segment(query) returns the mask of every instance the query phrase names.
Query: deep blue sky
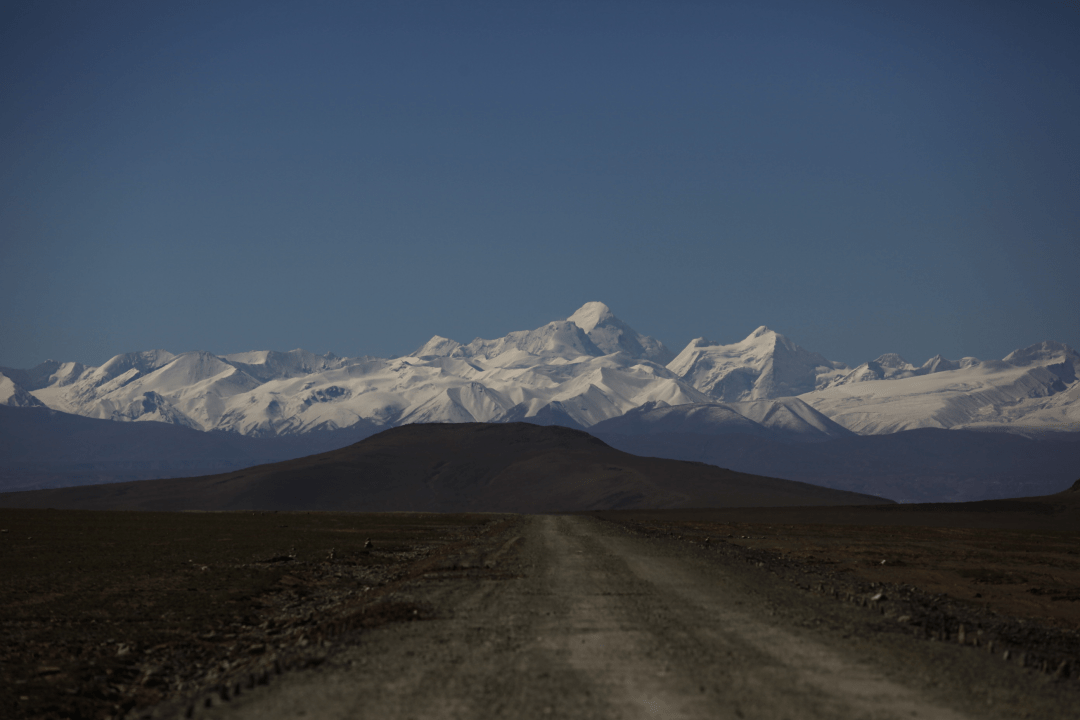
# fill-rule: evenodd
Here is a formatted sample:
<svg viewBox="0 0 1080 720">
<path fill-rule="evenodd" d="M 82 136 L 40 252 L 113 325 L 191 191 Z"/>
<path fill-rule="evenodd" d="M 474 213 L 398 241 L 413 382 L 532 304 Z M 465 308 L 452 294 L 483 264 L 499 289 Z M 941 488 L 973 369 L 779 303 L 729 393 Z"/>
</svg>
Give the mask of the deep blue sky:
<svg viewBox="0 0 1080 720">
<path fill-rule="evenodd" d="M 918 364 L 933 354 L 990 358 L 1047 338 L 1080 347 L 1080 16 L 1076 3 L 904 2 L 541 2 L 245 3 L 12 2 L 0 5 L 0 365 L 27 367 L 49 358 L 97 364 L 117 353 L 149 348 L 227 352 L 298 347 L 343 355 L 406 353 L 435 333 L 466 341 L 563 319 L 587 300 L 603 300 L 624 320 L 677 351 L 695 336 L 733 343 L 763 323 L 822 355 L 853 364 L 893 351 Z"/>
</svg>

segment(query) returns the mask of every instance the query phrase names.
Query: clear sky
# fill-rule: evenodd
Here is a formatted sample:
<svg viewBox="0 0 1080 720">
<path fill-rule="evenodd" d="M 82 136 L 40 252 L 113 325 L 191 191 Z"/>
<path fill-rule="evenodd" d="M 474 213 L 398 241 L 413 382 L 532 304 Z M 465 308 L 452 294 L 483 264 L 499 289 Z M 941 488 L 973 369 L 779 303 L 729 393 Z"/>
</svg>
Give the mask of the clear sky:
<svg viewBox="0 0 1080 720">
<path fill-rule="evenodd" d="M 1074 2 L 603 2 L 213 2 L 12 2 L 0 4 L 0 366 L 29 367 L 48 358 L 98 364 L 117 353 L 154 348 L 222 353 L 266 349 L 385 355 L 408 353 L 436 333 L 466 342 L 565 318 L 586 301 L 603 300 L 625 321 L 678 351 L 695 336 L 734 343 L 763 323 L 810 349 L 853 365 L 891 351 L 919 364 L 933 354 L 999 358 L 1015 348 L 1051 338 L 1080 348 L 1080 7 Z"/>
</svg>

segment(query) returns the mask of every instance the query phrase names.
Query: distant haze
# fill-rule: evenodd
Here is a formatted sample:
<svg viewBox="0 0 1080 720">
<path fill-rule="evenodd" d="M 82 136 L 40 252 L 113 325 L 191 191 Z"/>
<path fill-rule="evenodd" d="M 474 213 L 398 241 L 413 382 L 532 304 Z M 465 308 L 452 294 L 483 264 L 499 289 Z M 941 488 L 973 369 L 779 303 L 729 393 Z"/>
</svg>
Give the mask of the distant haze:
<svg viewBox="0 0 1080 720">
<path fill-rule="evenodd" d="M 98 365 L 118 353 L 152 349 L 225 353 L 270 349 L 388 356 L 412 351 L 436 334 L 465 343 L 566 318 L 586 301 L 604 300 L 621 319 L 678 353 L 695 336 L 733 344 L 763 324 L 812 351 L 853 366 L 891 351 L 918 365 L 931 356 L 996 358 L 1046 339 L 1080 346 L 1080 6 L 1066 3 L 774 3 L 596 2 L 209 3 L 8 3 L 0 18 L 0 366 L 28 368 L 50 358 Z"/>
</svg>

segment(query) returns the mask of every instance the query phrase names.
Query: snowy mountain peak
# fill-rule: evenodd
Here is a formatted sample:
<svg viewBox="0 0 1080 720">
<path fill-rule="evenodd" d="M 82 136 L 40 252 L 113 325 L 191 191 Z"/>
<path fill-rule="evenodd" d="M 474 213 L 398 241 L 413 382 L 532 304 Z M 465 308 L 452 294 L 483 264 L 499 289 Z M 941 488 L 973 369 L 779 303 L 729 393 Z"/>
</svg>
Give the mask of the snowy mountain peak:
<svg viewBox="0 0 1080 720">
<path fill-rule="evenodd" d="M 926 361 L 918 370 L 924 374 L 930 374 L 958 369 L 962 366 L 960 362 L 952 361 L 945 359 L 942 355 L 938 354 Z M 967 360 L 973 360 L 973 358 L 967 358 Z"/>
<path fill-rule="evenodd" d="M 756 339 L 771 334 L 775 336 L 779 334 L 772 332 L 767 326 L 762 325 L 753 331 L 746 339 L 748 341 L 752 339 Z"/>
<path fill-rule="evenodd" d="M 575 324 L 587 333 L 591 332 L 597 325 L 607 320 L 617 319 L 613 314 L 608 306 L 601 302 L 595 301 L 586 303 L 566 320 Z"/>
<path fill-rule="evenodd" d="M 673 359 L 674 355 L 661 343 L 653 338 L 641 334 L 614 315 L 608 306 L 600 302 L 588 302 L 566 320 L 582 330 L 597 348 L 606 354 L 624 352 L 634 359 L 651 361 L 664 366 Z"/>
<path fill-rule="evenodd" d="M 45 407 L 43 403 L 6 375 L 0 372 L 0 405 L 7 405 L 17 407 Z"/>
<path fill-rule="evenodd" d="M 848 369 L 842 363 L 832 362 L 820 355 L 807 351 L 780 334 L 761 326 L 743 340 L 730 345 L 709 342 L 703 338 L 692 341 L 666 368 L 691 384 L 697 389 L 721 401 L 744 401 L 798 395 L 824 386 Z"/>
<path fill-rule="evenodd" d="M 535 357 L 558 358 L 566 360 L 590 356 L 594 357 L 604 354 L 576 324 L 566 321 L 555 321 L 535 330 L 512 332 L 502 338 L 491 340 L 477 339 L 461 348 L 466 357 L 479 358 L 489 361 L 519 363 L 521 354 Z M 500 361 L 495 360 L 501 356 L 506 356 Z"/>
<path fill-rule="evenodd" d="M 1028 347 L 1016 350 L 1005 357 L 1003 361 L 1012 365 L 1020 367 L 1035 364 L 1059 363 L 1069 361 L 1076 362 L 1080 361 L 1080 354 L 1066 344 L 1054 341 L 1045 341 Z"/>
<path fill-rule="evenodd" d="M 435 335 L 422 346 L 410 354 L 410 356 L 417 357 L 451 357 L 456 353 L 460 356 L 462 345 L 451 339 L 441 336 Z"/>
<path fill-rule="evenodd" d="M 770 352 L 781 348 L 789 352 L 800 352 L 801 348 L 785 336 L 763 325 L 757 328 L 745 338 L 733 345 L 749 349 L 754 348 L 758 352 Z M 720 343 L 711 343 L 712 346 L 720 346 Z"/>
<path fill-rule="evenodd" d="M 331 353 L 321 356 L 299 348 L 287 352 L 269 351 L 257 351 L 233 354 L 222 356 L 220 359 L 253 377 L 264 382 L 276 379 L 300 377 L 342 366 L 342 359 Z"/>
<path fill-rule="evenodd" d="M 1062 343 L 1046 342 L 1012 352 L 1004 361 L 947 360 L 938 355 L 917 368 L 895 354 L 886 354 L 853 370 L 803 348 L 763 324 L 737 343 L 725 344 L 697 337 L 674 359 L 661 342 L 641 334 L 615 316 L 606 304 L 594 301 L 582 306 L 568 318 L 492 340 L 477 339 L 466 345 L 437 334 L 409 356 L 401 358 L 342 358 L 303 351 L 256 351 L 220 356 L 205 352 L 172 353 L 161 350 L 118 355 L 99 367 L 49 361 L 25 371 L 0 367 L 0 405 L 44 406 L 85 416 L 123 421 L 152 421 L 255 435 L 304 433 L 361 424 L 394 425 L 412 422 L 498 422 L 522 420 L 588 427 L 640 407 L 643 414 L 728 425 L 753 423 L 790 433 L 811 426 L 814 435 L 839 436 L 818 412 L 856 432 L 888 432 L 909 427 L 999 426 L 1033 421 L 1051 428 L 1075 428 L 1080 421 L 1080 354 Z M 693 403 L 703 407 L 665 410 Z M 716 402 L 739 403 L 719 409 Z"/>
<path fill-rule="evenodd" d="M 883 367 L 897 369 L 913 367 L 903 357 L 896 353 L 887 353 L 878 357 L 874 362 Z"/>
<path fill-rule="evenodd" d="M 173 361 L 177 356 L 170 352 L 163 350 L 152 350 L 127 353 L 115 356 L 96 369 L 95 373 L 101 380 L 112 379 L 134 370 L 141 375 L 147 374 Z"/>
</svg>

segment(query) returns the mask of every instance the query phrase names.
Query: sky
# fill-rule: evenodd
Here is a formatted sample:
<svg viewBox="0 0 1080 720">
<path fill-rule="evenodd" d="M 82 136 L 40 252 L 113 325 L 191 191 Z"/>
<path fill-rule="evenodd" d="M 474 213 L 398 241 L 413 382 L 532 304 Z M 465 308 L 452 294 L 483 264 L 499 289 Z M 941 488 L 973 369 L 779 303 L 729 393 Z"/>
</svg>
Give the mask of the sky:
<svg viewBox="0 0 1080 720">
<path fill-rule="evenodd" d="M 97 365 L 119 353 L 156 348 L 219 353 L 297 348 L 348 356 L 406 354 L 436 334 L 467 342 L 564 319 L 586 301 L 603 301 L 624 321 L 677 352 L 695 337 L 734 343 L 764 324 L 809 349 L 852 366 L 892 351 L 917 364 L 932 356 L 996 358 L 1044 339 L 1080 345 L 1080 6 L 1066 2 L 604 2 L 192 2 L 13 2 L 0 4 L 0 366 L 27 368 L 49 359 Z"/>
</svg>

